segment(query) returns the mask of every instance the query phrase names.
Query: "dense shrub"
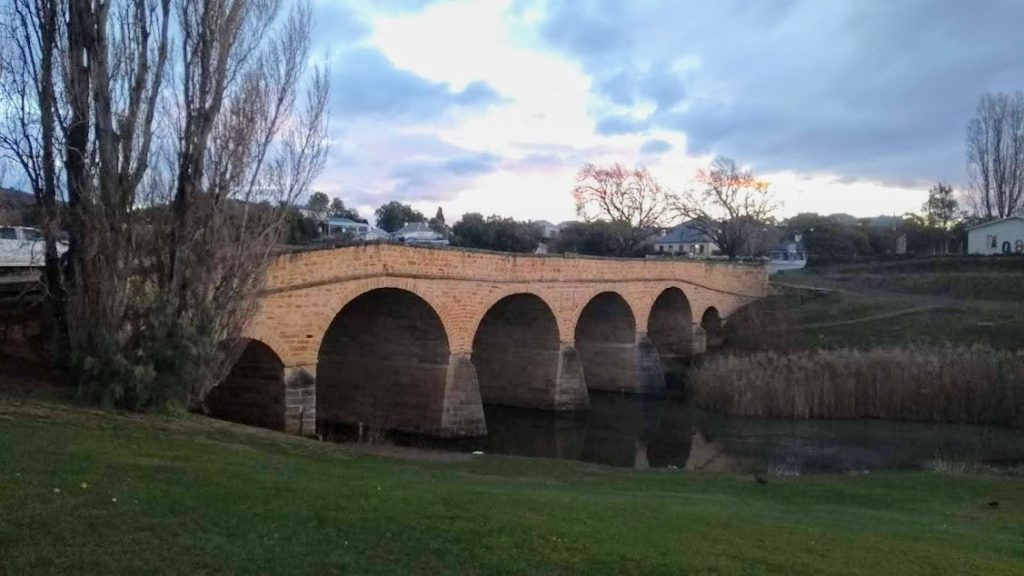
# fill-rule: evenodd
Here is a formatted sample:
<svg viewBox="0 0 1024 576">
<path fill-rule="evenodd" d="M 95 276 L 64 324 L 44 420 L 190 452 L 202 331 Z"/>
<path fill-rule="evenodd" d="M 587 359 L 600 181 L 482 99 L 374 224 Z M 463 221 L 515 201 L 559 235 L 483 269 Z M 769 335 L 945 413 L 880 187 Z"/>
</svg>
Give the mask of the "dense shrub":
<svg viewBox="0 0 1024 576">
<path fill-rule="evenodd" d="M 964 347 L 904 347 L 897 346 L 863 350 L 821 350 L 784 354 L 770 352 L 744 356 L 725 356 L 710 359 L 694 371 L 693 380 L 699 404 L 706 409 L 735 416 L 802 419 L 823 418 L 867 418 L 983 424 L 1024 427 L 1024 351 L 1003 351 L 984 346 Z"/>
<path fill-rule="evenodd" d="M 177 318 L 166 299 L 157 299 L 150 306 L 151 314 L 139 319 L 135 337 L 125 345 L 116 341 L 93 342 L 88 348 L 92 354 L 76 356 L 73 360 L 79 380 L 79 392 L 86 399 L 107 408 L 117 407 L 133 410 L 162 409 L 174 411 L 187 409 L 194 400 L 201 400 L 206 393 L 201 387 L 219 380 L 209 374 L 223 368 L 218 360 L 227 356 L 227 349 L 217 346 L 220 338 L 215 321 L 215 312 L 208 306 L 198 306 L 195 317 Z"/>
</svg>

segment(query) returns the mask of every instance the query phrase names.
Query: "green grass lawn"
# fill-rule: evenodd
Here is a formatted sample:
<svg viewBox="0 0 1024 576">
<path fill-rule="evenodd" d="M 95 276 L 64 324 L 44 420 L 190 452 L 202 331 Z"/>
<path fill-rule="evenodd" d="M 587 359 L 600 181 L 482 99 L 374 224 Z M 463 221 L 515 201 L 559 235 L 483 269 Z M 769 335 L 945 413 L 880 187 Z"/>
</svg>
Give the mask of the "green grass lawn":
<svg viewBox="0 0 1024 576">
<path fill-rule="evenodd" d="M 343 447 L 246 428 L 200 418 L 121 415 L 77 408 L 66 403 L 0 395 L 0 574 L 236 573 L 443 574 L 1024 574 L 1024 482 L 1008 478 L 911 472 L 842 477 L 771 478 L 763 485 L 746 476 L 687 473 L 675 470 L 634 471 L 568 462 L 484 456 L 453 463 L 408 462 L 352 453 Z"/>
</svg>

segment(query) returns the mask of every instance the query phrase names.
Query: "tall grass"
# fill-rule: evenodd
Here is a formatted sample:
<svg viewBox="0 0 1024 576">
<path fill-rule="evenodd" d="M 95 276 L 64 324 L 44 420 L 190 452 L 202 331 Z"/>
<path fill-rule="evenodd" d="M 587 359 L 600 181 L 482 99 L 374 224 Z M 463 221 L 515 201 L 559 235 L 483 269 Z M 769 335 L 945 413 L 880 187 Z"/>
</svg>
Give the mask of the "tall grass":
<svg viewBox="0 0 1024 576">
<path fill-rule="evenodd" d="M 1024 351 L 1003 351 L 984 346 L 962 347 L 923 347 L 896 346 L 862 350 L 819 350 L 782 354 L 767 352 L 744 356 L 725 356 L 709 359 L 695 370 L 692 380 L 700 407 L 734 416 L 802 419 L 833 418 L 846 419 L 863 418 L 999 425 L 1024 428 Z"/>
</svg>

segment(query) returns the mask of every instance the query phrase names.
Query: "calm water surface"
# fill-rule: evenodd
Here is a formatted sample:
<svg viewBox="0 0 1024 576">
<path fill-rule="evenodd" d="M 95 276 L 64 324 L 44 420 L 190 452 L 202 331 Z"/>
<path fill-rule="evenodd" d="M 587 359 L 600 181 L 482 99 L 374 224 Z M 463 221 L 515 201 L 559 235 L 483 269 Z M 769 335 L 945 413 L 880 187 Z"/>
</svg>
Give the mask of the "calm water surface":
<svg viewBox="0 0 1024 576">
<path fill-rule="evenodd" d="M 409 436 L 392 436 L 390 440 L 398 444 L 453 450 L 568 459 L 635 468 L 670 467 L 693 470 L 760 471 L 776 474 L 859 473 L 888 469 L 922 469 L 938 458 L 999 466 L 1015 466 L 1024 463 L 1024 431 L 977 426 L 861 420 L 855 421 L 790 421 L 722 418 L 699 411 L 678 394 L 659 399 L 592 391 L 590 412 L 562 413 L 495 406 L 484 406 L 489 436 L 481 439 L 448 441 Z"/>
</svg>

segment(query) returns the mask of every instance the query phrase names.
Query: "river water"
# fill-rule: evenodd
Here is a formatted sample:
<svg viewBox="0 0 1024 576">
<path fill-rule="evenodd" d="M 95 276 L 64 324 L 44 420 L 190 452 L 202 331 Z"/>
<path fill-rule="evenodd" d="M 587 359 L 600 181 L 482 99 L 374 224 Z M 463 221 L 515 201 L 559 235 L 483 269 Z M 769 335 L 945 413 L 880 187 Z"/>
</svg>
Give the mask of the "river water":
<svg viewBox="0 0 1024 576">
<path fill-rule="evenodd" d="M 998 467 L 1014 467 L 1024 464 L 1024 431 L 980 426 L 864 420 L 848 421 L 790 421 L 723 418 L 700 411 L 679 393 L 662 399 L 591 391 L 591 411 L 563 413 L 496 406 L 484 406 L 489 435 L 481 439 L 448 441 L 409 436 L 393 435 L 388 439 L 397 444 L 465 452 L 478 451 L 489 453 L 568 459 L 634 468 L 667 467 L 695 470 L 758 472 L 780 475 L 827 473 L 857 474 L 880 470 L 929 468 L 938 460 Z"/>
</svg>

